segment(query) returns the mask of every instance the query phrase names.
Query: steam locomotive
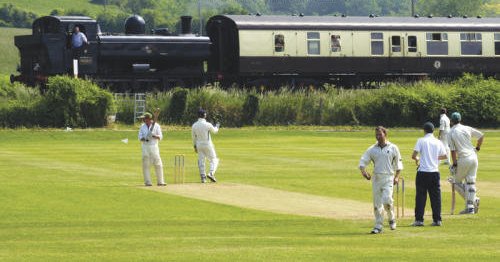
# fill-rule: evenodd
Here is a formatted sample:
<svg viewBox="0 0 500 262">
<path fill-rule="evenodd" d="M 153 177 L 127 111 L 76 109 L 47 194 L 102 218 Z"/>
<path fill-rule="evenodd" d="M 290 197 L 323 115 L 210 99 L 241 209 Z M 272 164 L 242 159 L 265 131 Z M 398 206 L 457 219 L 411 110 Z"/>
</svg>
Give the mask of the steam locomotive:
<svg viewBox="0 0 500 262">
<path fill-rule="evenodd" d="M 31 84 L 45 81 L 46 76 L 71 73 L 73 69 L 70 42 L 71 30 L 77 24 L 87 36 L 89 42 L 78 62 L 78 75 L 91 78 L 98 82 L 142 89 L 149 85 L 164 88 L 176 85 L 192 86 L 206 82 L 218 81 L 226 84 L 237 83 L 246 85 L 265 84 L 295 84 L 307 82 L 322 83 L 348 83 L 363 81 L 377 81 L 390 78 L 433 77 L 459 76 L 466 72 L 498 77 L 500 73 L 500 18 L 464 17 L 392 17 L 302 16 L 267 16 L 258 15 L 217 15 L 210 18 L 206 26 L 208 37 L 192 35 L 190 17 L 182 17 L 182 34 L 175 36 L 160 30 L 154 35 L 144 35 L 145 20 L 137 16 L 130 17 L 125 24 L 125 35 L 108 35 L 102 34 L 96 21 L 86 17 L 69 17 L 45 16 L 34 21 L 32 35 L 14 37 L 21 56 L 20 75 L 11 77 L 11 81 L 20 81 Z"/>
<path fill-rule="evenodd" d="M 81 77 L 90 78 L 97 82 L 119 89 L 133 90 L 151 87 L 164 88 L 174 85 L 192 85 L 199 84 L 205 79 L 206 71 L 206 62 L 210 54 L 210 41 L 208 37 L 199 37 L 191 33 L 191 17 L 182 17 L 182 31 L 180 35 L 173 36 L 166 30 L 157 30 L 155 35 L 145 35 L 145 23 L 142 17 L 135 15 L 128 18 L 125 22 L 125 35 L 107 35 L 102 33 L 98 23 L 89 17 L 71 16 L 47 16 L 36 19 L 33 24 L 33 35 L 15 36 L 15 44 L 20 52 L 21 63 L 19 69 L 21 74 L 17 76 L 11 76 L 11 81 L 19 81 L 31 85 L 46 82 L 48 76 L 63 74 L 76 74 Z M 71 40 L 72 32 L 76 26 L 86 35 L 88 42 L 79 53 L 75 58 L 75 48 L 72 48 Z"/>
</svg>

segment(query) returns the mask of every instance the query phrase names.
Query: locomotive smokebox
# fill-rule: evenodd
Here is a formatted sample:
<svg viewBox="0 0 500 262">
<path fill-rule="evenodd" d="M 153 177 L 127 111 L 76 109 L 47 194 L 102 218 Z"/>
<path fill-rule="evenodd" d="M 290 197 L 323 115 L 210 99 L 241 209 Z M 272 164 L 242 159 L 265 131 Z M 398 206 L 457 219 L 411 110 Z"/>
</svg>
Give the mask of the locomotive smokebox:
<svg viewBox="0 0 500 262">
<path fill-rule="evenodd" d="M 144 35 L 145 33 L 145 23 L 144 19 L 140 16 L 138 15 L 134 15 L 129 17 L 128 17 L 125 22 L 125 34 L 130 35 Z"/>
<path fill-rule="evenodd" d="M 181 35 L 192 35 L 192 24 L 191 26 L 192 21 L 192 17 L 190 16 L 181 16 Z"/>
</svg>

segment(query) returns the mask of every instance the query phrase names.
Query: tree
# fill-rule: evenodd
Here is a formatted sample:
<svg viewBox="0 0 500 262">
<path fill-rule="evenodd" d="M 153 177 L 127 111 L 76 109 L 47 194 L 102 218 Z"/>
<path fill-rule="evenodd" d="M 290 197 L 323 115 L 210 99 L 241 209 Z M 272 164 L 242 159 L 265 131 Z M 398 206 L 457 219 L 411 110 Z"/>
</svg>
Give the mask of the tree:
<svg viewBox="0 0 500 262">
<path fill-rule="evenodd" d="M 490 2 L 483 0 L 419 0 L 417 6 L 417 12 L 421 15 L 445 16 L 451 15 L 454 16 L 465 16 L 463 15 L 472 16 L 481 15 L 485 12 L 482 8 L 485 3 Z"/>
</svg>

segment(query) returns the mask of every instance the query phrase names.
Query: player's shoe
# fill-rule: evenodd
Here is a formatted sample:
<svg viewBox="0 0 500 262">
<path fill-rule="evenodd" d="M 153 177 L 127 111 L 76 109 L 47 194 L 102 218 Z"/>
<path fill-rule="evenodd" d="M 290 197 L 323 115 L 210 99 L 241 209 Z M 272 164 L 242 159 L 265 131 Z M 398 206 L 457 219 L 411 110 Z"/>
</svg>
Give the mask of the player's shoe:
<svg viewBox="0 0 500 262">
<path fill-rule="evenodd" d="M 459 215 L 460 214 L 473 214 L 475 213 L 474 208 L 465 208 L 464 210 L 460 211 Z"/>
<path fill-rule="evenodd" d="M 217 182 L 216 178 L 215 177 L 212 173 L 210 173 L 206 176 L 213 182 Z"/>
<path fill-rule="evenodd" d="M 382 232 L 382 229 L 377 228 L 373 228 L 370 233 L 373 234 L 378 234 Z"/>
<path fill-rule="evenodd" d="M 433 226 L 442 226 L 442 221 L 435 221 L 430 225 Z"/>
<path fill-rule="evenodd" d="M 158 183 L 157 186 L 166 186 L 166 184 L 164 183 Z"/>
<path fill-rule="evenodd" d="M 420 227 L 424 226 L 424 222 L 423 221 L 419 221 L 418 220 L 414 221 L 411 225 L 411 226 L 416 227 Z"/>
<path fill-rule="evenodd" d="M 396 221 L 394 220 L 390 220 L 389 222 L 390 228 L 391 230 L 395 230 L 397 226 L 396 223 Z"/>
<path fill-rule="evenodd" d="M 478 213 L 480 203 L 480 199 L 481 198 L 477 197 L 474 202 L 474 213 Z"/>
</svg>

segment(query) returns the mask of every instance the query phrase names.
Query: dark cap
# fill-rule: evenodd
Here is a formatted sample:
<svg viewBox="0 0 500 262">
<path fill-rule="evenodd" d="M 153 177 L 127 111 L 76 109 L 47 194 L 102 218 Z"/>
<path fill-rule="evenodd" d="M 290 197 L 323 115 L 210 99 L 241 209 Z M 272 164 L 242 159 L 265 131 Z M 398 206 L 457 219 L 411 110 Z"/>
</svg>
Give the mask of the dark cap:
<svg viewBox="0 0 500 262">
<path fill-rule="evenodd" d="M 205 117 L 206 113 L 206 111 L 204 109 L 200 108 L 199 107 L 198 113 L 198 117 L 202 118 Z"/>
<path fill-rule="evenodd" d="M 434 130 L 434 125 L 430 122 L 426 122 L 423 126 L 424 131 L 427 133 L 432 133 Z"/>
</svg>

